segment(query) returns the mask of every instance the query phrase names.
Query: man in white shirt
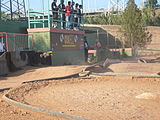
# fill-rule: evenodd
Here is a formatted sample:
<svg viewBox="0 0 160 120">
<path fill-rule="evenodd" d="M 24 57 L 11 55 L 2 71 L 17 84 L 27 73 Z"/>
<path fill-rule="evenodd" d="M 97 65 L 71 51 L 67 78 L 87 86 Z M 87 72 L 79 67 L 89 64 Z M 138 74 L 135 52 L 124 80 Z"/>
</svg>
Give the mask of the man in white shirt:
<svg viewBox="0 0 160 120">
<path fill-rule="evenodd" d="M 3 42 L 2 44 L 0 41 L 0 52 L 4 52 Z"/>
</svg>

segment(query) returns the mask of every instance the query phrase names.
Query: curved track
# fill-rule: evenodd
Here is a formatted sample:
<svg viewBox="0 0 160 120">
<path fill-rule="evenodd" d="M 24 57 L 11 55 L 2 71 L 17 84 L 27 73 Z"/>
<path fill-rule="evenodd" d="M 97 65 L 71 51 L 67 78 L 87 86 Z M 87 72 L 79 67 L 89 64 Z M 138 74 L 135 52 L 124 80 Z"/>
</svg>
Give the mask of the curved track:
<svg viewBox="0 0 160 120">
<path fill-rule="evenodd" d="M 97 120 L 109 120 L 114 119 L 118 120 L 127 119 L 129 120 L 136 119 L 142 120 L 147 119 L 157 120 L 160 118 L 159 111 L 160 101 L 159 96 L 157 99 L 145 100 L 139 100 L 134 97 L 138 95 L 146 92 L 150 92 L 159 95 L 160 87 L 160 78 L 157 76 L 137 76 L 135 77 L 127 75 L 122 75 L 116 76 L 112 74 L 111 75 L 103 74 L 102 77 L 95 78 L 89 79 L 73 78 L 73 76 L 68 80 L 69 76 L 68 76 L 60 81 L 54 81 L 58 79 L 57 77 L 56 79 L 52 78 L 43 80 L 34 81 L 30 81 L 30 82 L 10 91 L 7 95 L 3 96 L 5 100 L 17 105 L 22 106 L 26 108 L 45 113 L 59 116 L 77 120 L 86 120 L 85 118 Z M 98 73 L 94 74 L 100 75 L 98 69 Z M 53 81 L 47 81 L 52 79 Z M 59 112 L 52 112 L 57 111 Z M 75 117 L 80 116 L 82 117 Z"/>
</svg>

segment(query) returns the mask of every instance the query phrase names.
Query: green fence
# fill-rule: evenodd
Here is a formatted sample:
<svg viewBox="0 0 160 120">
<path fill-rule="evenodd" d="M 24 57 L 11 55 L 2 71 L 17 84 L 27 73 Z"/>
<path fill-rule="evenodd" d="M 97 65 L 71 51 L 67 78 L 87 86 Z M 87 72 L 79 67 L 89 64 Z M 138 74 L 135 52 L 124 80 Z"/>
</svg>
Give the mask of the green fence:
<svg viewBox="0 0 160 120">
<path fill-rule="evenodd" d="M 64 20 L 62 16 L 65 15 L 65 12 L 57 11 L 47 10 L 49 11 L 37 11 L 29 10 L 28 13 L 28 27 L 31 28 L 49 28 L 53 27 L 53 23 L 56 22 L 57 24 L 56 28 L 65 29 L 66 23 L 65 18 Z M 84 24 L 83 20 L 84 22 L 84 20 L 83 16 L 79 16 L 73 13 L 72 15 L 71 13 L 71 19 L 70 24 L 74 27 L 70 29 L 74 29 L 75 26 L 79 26 L 78 29 L 83 29 Z M 54 12 L 58 14 L 58 18 L 57 19 L 53 19 L 53 15 L 49 13 Z M 80 21 L 79 22 L 75 22 L 75 17 L 79 17 L 78 18 Z"/>
<path fill-rule="evenodd" d="M 14 33 L 18 33 L 25 34 L 27 33 L 27 29 L 28 25 L 27 21 L 13 21 L 9 20 L 5 21 L 0 20 L 0 32 Z"/>
<path fill-rule="evenodd" d="M 20 34 L 10 33 L 6 33 L 2 32 L 2 34 L 0 31 L 0 41 L 4 46 L 5 50 L 10 52 L 13 51 L 22 51 L 33 50 L 34 45 L 33 36 L 34 35 L 28 34 Z"/>
</svg>

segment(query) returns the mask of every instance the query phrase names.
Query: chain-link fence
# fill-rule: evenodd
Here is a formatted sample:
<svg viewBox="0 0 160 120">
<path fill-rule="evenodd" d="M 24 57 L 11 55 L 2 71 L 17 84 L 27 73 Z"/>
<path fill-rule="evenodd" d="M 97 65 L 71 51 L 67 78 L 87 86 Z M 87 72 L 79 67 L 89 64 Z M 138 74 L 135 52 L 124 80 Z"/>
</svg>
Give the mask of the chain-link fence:
<svg viewBox="0 0 160 120">
<path fill-rule="evenodd" d="M 90 47 L 89 54 L 89 59 L 95 58 L 96 59 L 90 61 L 101 61 L 107 59 L 105 58 L 110 58 L 112 59 L 117 58 L 115 59 L 120 59 L 124 57 L 127 57 L 132 56 L 132 49 L 130 48 L 125 48 L 123 43 L 122 40 L 119 39 L 110 33 L 109 33 L 106 31 L 102 29 L 98 28 L 97 32 L 95 29 L 97 28 L 92 28 L 94 29 L 89 30 L 91 31 L 87 30 L 86 33 L 87 39 Z M 100 42 L 100 46 L 99 48 L 96 44 L 99 42 Z"/>
<path fill-rule="evenodd" d="M 32 50 L 34 46 L 33 35 L 29 34 L 19 34 L 9 33 L 5 33 L 1 32 L 0 35 L 0 42 L 3 46 L 4 51 L 23 51 Z"/>
</svg>

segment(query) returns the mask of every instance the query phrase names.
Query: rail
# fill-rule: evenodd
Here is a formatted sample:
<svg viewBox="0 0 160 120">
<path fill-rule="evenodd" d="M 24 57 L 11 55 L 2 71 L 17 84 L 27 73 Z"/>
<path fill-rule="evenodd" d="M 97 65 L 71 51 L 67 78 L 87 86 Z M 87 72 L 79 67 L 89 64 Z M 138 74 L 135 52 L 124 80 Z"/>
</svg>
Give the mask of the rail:
<svg viewBox="0 0 160 120">
<path fill-rule="evenodd" d="M 29 30 L 31 28 L 49 28 L 53 27 L 53 21 L 57 23 L 58 25 L 55 27 L 62 29 L 67 29 L 66 25 L 67 23 L 66 19 L 65 21 L 65 14 L 67 13 L 60 10 L 58 11 L 47 10 L 49 11 L 37 11 L 29 10 L 28 13 L 28 26 Z M 70 17 L 72 19 L 68 22 L 70 22 L 70 28 L 68 29 L 72 29 L 76 28 L 79 29 L 83 29 L 84 25 L 84 19 L 82 15 L 79 15 L 75 13 L 72 13 Z M 58 14 L 58 18 L 53 18 L 52 12 L 56 13 Z M 75 18 L 79 19 L 77 20 L 79 21 L 75 21 Z"/>
</svg>

